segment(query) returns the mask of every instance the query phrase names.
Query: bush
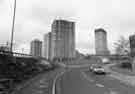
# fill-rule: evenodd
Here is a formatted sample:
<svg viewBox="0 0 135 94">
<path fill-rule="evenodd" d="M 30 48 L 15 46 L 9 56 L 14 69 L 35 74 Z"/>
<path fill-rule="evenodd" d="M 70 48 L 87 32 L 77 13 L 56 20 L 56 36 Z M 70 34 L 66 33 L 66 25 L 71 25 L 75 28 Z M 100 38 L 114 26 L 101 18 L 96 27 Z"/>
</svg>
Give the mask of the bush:
<svg viewBox="0 0 135 94">
<path fill-rule="evenodd" d="M 46 65 L 42 64 L 42 63 L 40 58 L 35 58 L 31 57 L 31 58 L 20 57 L 16 57 L 9 54 L 10 55 L 6 54 L 8 55 L 2 54 L 0 54 L 0 78 L 3 79 L 3 78 L 6 79 L 12 79 L 13 81 L 11 89 L 12 88 L 13 88 L 18 84 L 33 77 L 42 72 L 50 70 L 55 68 L 57 66 L 53 65 L 51 66 L 53 67 L 49 67 Z"/>
</svg>

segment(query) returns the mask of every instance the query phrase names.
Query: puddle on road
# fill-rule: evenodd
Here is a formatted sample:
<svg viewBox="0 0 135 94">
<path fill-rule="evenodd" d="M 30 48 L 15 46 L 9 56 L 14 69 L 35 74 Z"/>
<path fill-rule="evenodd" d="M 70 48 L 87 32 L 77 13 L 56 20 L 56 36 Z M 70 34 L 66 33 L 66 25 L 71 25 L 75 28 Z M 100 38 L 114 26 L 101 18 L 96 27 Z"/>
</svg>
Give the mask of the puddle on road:
<svg viewBox="0 0 135 94">
<path fill-rule="evenodd" d="M 104 85 L 100 84 L 96 84 L 96 86 L 100 87 L 104 87 Z"/>
<path fill-rule="evenodd" d="M 86 80 L 90 82 L 94 82 L 94 80 L 89 77 L 83 72 L 81 72 L 83 76 Z"/>
</svg>

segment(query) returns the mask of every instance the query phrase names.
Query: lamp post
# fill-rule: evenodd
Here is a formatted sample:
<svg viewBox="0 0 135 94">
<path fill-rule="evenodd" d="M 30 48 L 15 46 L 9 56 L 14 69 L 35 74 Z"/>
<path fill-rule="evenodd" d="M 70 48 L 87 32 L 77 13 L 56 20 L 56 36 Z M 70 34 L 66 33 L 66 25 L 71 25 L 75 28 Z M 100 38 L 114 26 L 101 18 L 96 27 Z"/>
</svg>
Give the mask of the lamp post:
<svg viewBox="0 0 135 94">
<path fill-rule="evenodd" d="M 12 29 L 11 37 L 11 41 L 10 50 L 12 54 L 13 51 L 13 44 L 14 32 L 15 23 L 15 19 L 16 7 L 16 0 L 14 0 L 14 7 L 13 16 Z"/>
</svg>

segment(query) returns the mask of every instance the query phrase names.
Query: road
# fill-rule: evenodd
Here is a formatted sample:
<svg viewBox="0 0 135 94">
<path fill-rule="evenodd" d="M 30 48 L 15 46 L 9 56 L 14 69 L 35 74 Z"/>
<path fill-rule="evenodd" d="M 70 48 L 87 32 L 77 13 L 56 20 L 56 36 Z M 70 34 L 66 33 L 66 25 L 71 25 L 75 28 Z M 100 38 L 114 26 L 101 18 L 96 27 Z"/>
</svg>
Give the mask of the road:
<svg viewBox="0 0 135 94">
<path fill-rule="evenodd" d="M 73 65 L 67 66 L 70 67 L 65 70 L 64 68 L 64 70 L 65 71 L 63 75 L 59 76 L 57 80 L 56 81 L 56 94 L 134 94 L 135 90 L 134 87 L 129 86 L 123 83 L 116 79 L 111 77 L 108 75 L 96 75 L 88 71 L 88 66 L 92 63 L 87 60 L 87 61 L 83 63 L 83 59 L 81 64 L 79 64 L 79 63 L 75 65 L 71 64 Z M 46 73 L 43 74 L 38 76 L 33 80 L 28 81 L 28 85 L 27 83 L 23 88 L 20 89 L 16 92 L 13 94 L 52 94 L 52 86 L 54 78 L 61 72 L 64 71 L 63 70 L 57 70 Z"/>
<path fill-rule="evenodd" d="M 105 75 L 107 76 L 101 75 L 94 75 L 93 73 L 89 72 L 87 66 L 86 68 L 82 68 L 76 67 L 77 68 L 72 68 L 63 74 L 59 79 L 57 83 L 59 83 L 59 87 L 61 88 L 59 92 L 61 93 L 59 94 L 134 94 L 135 90 L 134 87 L 135 89 L 135 87 L 128 86 L 115 79 L 110 77 L 111 76 Z"/>
</svg>

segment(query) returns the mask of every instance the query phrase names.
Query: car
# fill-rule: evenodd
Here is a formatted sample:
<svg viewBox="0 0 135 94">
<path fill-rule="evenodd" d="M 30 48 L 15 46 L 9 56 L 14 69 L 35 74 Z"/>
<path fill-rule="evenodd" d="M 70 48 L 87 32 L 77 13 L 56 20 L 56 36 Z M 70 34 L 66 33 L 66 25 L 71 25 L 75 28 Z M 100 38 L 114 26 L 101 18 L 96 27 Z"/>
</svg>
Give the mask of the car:
<svg viewBox="0 0 135 94">
<path fill-rule="evenodd" d="M 110 60 L 107 58 L 103 58 L 101 59 L 103 64 L 110 64 Z"/>
<path fill-rule="evenodd" d="M 100 67 L 96 67 L 93 69 L 93 73 L 98 74 L 106 74 L 105 70 L 103 69 L 105 68 Z"/>
<path fill-rule="evenodd" d="M 95 64 L 93 64 L 89 66 L 89 71 L 91 71 L 92 72 L 95 65 L 96 67 L 96 64 Z"/>
<path fill-rule="evenodd" d="M 97 74 L 106 74 L 106 73 L 103 67 L 98 65 L 93 65 L 89 67 L 89 69 L 92 73 Z"/>
</svg>

